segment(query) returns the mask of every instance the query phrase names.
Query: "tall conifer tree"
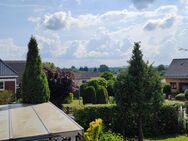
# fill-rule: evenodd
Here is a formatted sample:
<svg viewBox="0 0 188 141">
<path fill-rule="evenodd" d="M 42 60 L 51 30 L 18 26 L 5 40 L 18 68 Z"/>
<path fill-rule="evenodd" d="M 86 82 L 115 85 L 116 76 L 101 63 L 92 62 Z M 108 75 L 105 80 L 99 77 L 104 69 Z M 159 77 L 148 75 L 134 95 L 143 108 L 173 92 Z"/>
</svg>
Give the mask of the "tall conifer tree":
<svg viewBox="0 0 188 141">
<path fill-rule="evenodd" d="M 158 110 L 158 109 L 162 104 L 163 99 L 162 98 L 160 77 L 158 73 L 154 70 L 152 66 L 147 63 L 145 63 L 143 59 L 143 55 L 140 49 L 140 45 L 139 43 L 135 43 L 132 53 L 132 56 L 129 62 L 128 73 L 123 75 L 122 74 L 117 77 L 117 80 L 115 84 L 115 90 L 117 102 L 117 104 L 120 109 L 120 111 L 121 117 L 126 116 L 125 118 L 130 117 L 127 124 L 133 123 L 134 122 L 136 126 L 138 138 L 138 141 L 143 141 L 144 138 L 143 133 L 143 119 L 145 119 L 149 114 Z"/>
<path fill-rule="evenodd" d="M 28 45 L 28 49 L 26 65 L 25 70 L 23 75 L 22 86 L 22 95 L 23 103 L 35 104 L 49 101 L 50 95 L 49 87 L 48 86 L 48 82 L 45 74 L 42 69 L 42 65 L 41 60 L 39 53 L 38 46 L 36 39 L 32 36 L 30 40 Z"/>
</svg>

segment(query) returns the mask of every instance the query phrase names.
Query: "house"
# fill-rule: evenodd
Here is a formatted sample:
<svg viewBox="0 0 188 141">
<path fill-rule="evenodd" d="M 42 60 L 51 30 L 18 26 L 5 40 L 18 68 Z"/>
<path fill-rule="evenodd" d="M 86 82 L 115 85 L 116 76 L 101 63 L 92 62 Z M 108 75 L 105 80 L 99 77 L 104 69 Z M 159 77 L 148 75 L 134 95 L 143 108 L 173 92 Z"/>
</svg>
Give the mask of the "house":
<svg viewBox="0 0 188 141">
<path fill-rule="evenodd" d="M 188 90 L 188 58 L 184 58 L 180 59 L 173 59 L 165 74 L 165 78 L 166 82 L 170 84 L 171 86 L 171 92 L 174 93 L 179 93 L 184 92 L 187 88 Z"/>
<path fill-rule="evenodd" d="M 81 72 L 74 72 L 75 80 L 75 84 L 78 86 L 82 85 L 82 84 L 87 82 L 91 79 L 93 79 L 99 77 L 99 73 L 95 72 L 90 72 L 85 71 Z"/>
<path fill-rule="evenodd" d="M 0 91 L 9 90 L 7 91 L 12 91 L 14 94 L 16 91 L 16 87 L 18 75 L 16 71 L 11 67 L 3 61 L 0 58 Z"/>
<path fill-rule="evenodd" d="M 17 79 L 16 83 L 17 81 L 17 86 L 19 86 L 20 82 L 21 84 L 22 76 L 23 74 L 25 69 L 26 63 L 26 61 L 22 60 L 4 60 L 5 63 L 15 70 L 18 75 Z"/>
</svg>

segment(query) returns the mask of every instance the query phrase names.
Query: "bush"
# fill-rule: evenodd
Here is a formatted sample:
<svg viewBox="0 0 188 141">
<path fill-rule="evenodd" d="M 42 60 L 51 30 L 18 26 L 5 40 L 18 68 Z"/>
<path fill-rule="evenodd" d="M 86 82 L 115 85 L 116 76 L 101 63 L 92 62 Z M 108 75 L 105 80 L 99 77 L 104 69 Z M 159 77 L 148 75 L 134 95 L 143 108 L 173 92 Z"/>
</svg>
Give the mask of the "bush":
<svg viewBox="0 0 188 141">
<path fill-rule="evenodd" d="M 116 111 L 116 107 L 111 105 L 102 106 L 98 106 L 94 105 L 95 106 L 86 106 L 85 108 L 81 109 L 79 109 L 75 110 L 74 115 L 76 121 L 85 129 L 87 129 L 90 122 L 98 118 L 101 118 L 103 121 L 104 128 L 109 129 L 111 127 L 112 121 L 115 116 L 112 115 L 117 112 L 114 111 Z"/>
<path fill-rule="evenodd" d="M 99 86 L 96 92 L 97 92 L 96 95 L 97 100 L 96 98 L 97 105 L 98 104 L 107 104 L 108 102 L 108 93 L 105 87 L 103 86 Z"/>
<path fill-rule="evenodd" d="M 102 130 L 102 121 L 99 117 L 99 119 L 95 119 L 95 121 L 90 122 L 89 127 L 85 133 L 84 134 L 84 141 L 98 141 L 100 134 L 101 136 Z"/>
<path fill-rule="evenodd" d="M 114 133 L 110 131 L 103 133 L 99 139 L 99 141 L 125 141 L 122 135 Z"/>
<path fill-rule="evenodd" d="M 165 84 L 163 88 L 163 93 L 165 93 L 168 98 L 168 94 L 169 96 L 171 93 L 171 86 L 169 84 Z"/>
<path fill-rule="evenodd" d="M 185 95 L 185 99 L 188 100 L 188 89 L 186 89 L 184 93 Z"/>
<path fill-rule="evenodd" d="M 9 104 L 15 100 L 14 95 L 12 92 L 8 91 L 5 90 L 5 91 L 0 92 L 0 105 L 5 104 Z"/>
<path fill-rule="evenodd" d="M 83 98 L 83 104 L 91 103 L 94 104 L 96 103 L 96 92 L 94 87 L 93 86 L 89 86 L 84 89 Z"/>
<path fill-rule="evenodd" d="M 114 80 L 108 80 L 107 85 L 107 89 L 109 97 L 110 96 L 115 96 L 114 91 Z"/>
<path fill-rule="evenodd" d="M 74 97 L 73 93 L 69 93 L 69 94 L 65 99 L 63 103 L 68 104 L 72 103 L 74 98 Z"/>
<path fill-rule="evenodd" d="M 107 132 L 110 128 L 113 132 L 119 133 L 127 137 L 135 137 L 137 134 L 137 127 L 138 127 L 135 121 L 136 120 L 135 115 L 127 112 L 122 115 L 122 114 L 118 112 L 118 108 L 115 106 L 94 106 L 90 107 L 85 107 L 84 109 L 80 109 L 76 111 L 75 110 L 74 116 L 76 121 L 85 129 L 87 129 L 90 122 L 100 117 L 103 121 L 104 128 Z M 143 124 L 143 129 L 145 137 L 153 137 L 163 135 L 173 134 L 178 133 L 182 133 L 183 129 L 183 125 L 178 121 L 178 105 L 177 107 L 166 105 L 160 108 L 158 112 L 154 113 L 149 113 L 149 115 L 146 120 L 145 118 Z"/>
<path fill-rule="evenodd" d="M 179 100 L 184 101 L 185 99 L 185 94 L 183 93 L 179 93 L 181 94 L 177 94 L 175 98 L 177 100 Z"/>
</svg>

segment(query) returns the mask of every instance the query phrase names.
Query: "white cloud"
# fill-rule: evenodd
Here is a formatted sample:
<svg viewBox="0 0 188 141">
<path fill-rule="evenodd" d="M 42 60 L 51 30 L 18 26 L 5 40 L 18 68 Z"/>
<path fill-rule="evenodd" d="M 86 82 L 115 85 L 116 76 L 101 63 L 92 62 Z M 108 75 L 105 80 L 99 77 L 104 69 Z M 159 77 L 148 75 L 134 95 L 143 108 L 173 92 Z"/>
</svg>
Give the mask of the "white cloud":
<svg viewBox="0 0 188 141">
<path fill-rule="evenodd" d="M 21 47 L 16 45 L 13 39 L 9 38 L 7 39 L 0 39 L 0 51 L 1 49 L 0 53 L 1 59 L 7 59 L 5 60 L 16 59 L 25 59 L 26 53 L 26 48 Z"/>
<path fill-rule="evenodd" d="M 72 16 L 71 12 L 66 12 L 62 11 L 46 15 L 40 18 L 39 27 L 36 31 L 40 35 L 39 40 L 39 44 L 44 56 L 50 56 L 56 59 L 62 59 L 78 61 L 80 64 L 81 60 L 89 65 L 90 65 L 92 59 L 96 60 L 100 63 L 112 61 L 112 58 L 119 61 L 124 59 L 124 63 L 126 66 L 126 62 L 130 57 L 132 49 L 133 43 L 137 41 L 141 41 L 141 48 L 144 54 L 146 60 L 156 61 L 163 62 L 159 57 L 164 58 L 169 55 L 168 59 L 172 59 L 173 54 L 177 54 L 177 47 L 178 41 L 175 40 L 177 34 L 182 24 L 187 23 L 186 21 L 181 14 L 179 9 L 174 5 L 166 5 L 155 9 L 155 10 L 140 11 L 134 10 L 117 10 L 105 12 L 101 14 L 88 14 L 76 16 Z M 172 54 L 169 50 L 169 46 L 172 46 Z"/>
<path fill-rule="evenodd" d="M 144 26 L 144 30 L 149 31 L 150 31 L 154 30 L 158 28 L 160 29 L 164 29 L 172 27 L 175 23 L 177 19 L 177 16 L 176 15 L 172 15 L 167 17 L 166 17 L 162 19 L 151 20 L 147 21 L 146 25 Z"/>
</svg>

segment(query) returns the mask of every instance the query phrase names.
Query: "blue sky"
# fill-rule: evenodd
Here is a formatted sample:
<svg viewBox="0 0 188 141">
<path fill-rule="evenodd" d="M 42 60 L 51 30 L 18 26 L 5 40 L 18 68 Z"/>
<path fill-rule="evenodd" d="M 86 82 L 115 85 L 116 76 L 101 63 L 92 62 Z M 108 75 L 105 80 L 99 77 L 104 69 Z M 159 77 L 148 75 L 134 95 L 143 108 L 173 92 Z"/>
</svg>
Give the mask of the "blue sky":
<svg viewBox="0 0 188 141">
<path fill-rule="evenodd" d="M 188 58 L 188 52 L 178 49 L 183 48 L 188 49 L 188 0 L 114 0 L 15 0 L 0 0 L 0 59 L 13 60 L 17 59 L 21 60 L 26 59 L 27 45 L 31 35 L 35 36 L 38 42 L 41 56 L 43 61 L 53 62 L 57 65 L 63 67 L 69 67 L 73 65 L 77 67 L 84 66 L 94 67 L 102 64 L 106 64 L 109 66 L 125 66 L 131 55 L 131 53 L 134 42 L 141 41 L 141 48 L 143 52 L 145 60 L 148 60 L 156 65 L 161 64 L 169 64 L 173 58 Z"/>
</svg>

